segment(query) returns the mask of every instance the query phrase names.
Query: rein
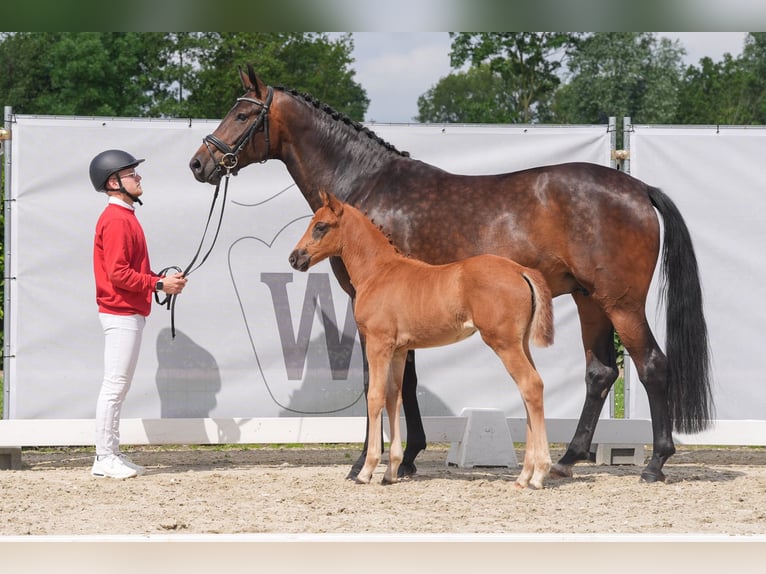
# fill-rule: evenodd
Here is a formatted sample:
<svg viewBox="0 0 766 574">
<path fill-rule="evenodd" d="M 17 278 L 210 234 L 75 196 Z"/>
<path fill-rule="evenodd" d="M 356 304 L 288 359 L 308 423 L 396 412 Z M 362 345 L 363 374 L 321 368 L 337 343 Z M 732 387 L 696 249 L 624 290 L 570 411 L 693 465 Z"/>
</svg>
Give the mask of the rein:
<svg viewBox="0 0 766 574">
<path fill-rule="evenodd" d="M 203 141 L 212 159 L 217 165 L 217 171 L 225 170 L 225 180 L 223 201 L 217 226 L 211 245 L 198 265 L 194 266 L 201 253 L 204 242 L 212 219 L 220 188 L 220 178 L 216 187 L 208 217 L 199 246 L 192 260 L 183 271 L 175 265 L 161 270 L 160 275 L 166 275 L 170 270 L 182 273 L 185 278 L 201 266 L 207 259 L 216 243 L 221 227 L 228 189 L 229 177 L 238 164 L 238 155 L 260 128 L 264 130 L 267 151 L 270 146 L 268 123 L 268 114 L 273 97 L 273 88 L 268 86 L 266 102 L 257 99 L 244 96 L 237 99 L 237 101 L 245 101 L 261 107 L 261 111 L 253 122 L 232 147 L 213 134 L 205 136 Z M 176 294 L 166 294 L 162 300 L 156 291 L 154 295 L 156 303 L 167 307 L 171 313 L 171 336 L 175 339 L 175 312 Z M 214 150 L 211 144 L 223 154 L 220 160 L 216 161 Z"/>
<path fill-rule="evenodd" d="M 194 266 L 202 251 L 202 247 L 210 225 L 219 193 L 220 187 L 220 178 L 216 187 L 208 217 L 199 246 L 192 260 L 183 271 L 175 265 L 161 270 L 160 275 L 166 275 L 170 270 L 182 273 L 185 278 L 201 266 L 207 259 L 216 243 L 221 227 L 228 189 L 229 177 L 238 164 L 238 155 L 244 148 L 259 129 L 264 130 L 267 153 L 270 147 L 268 119 L 268 115 L 273 97 L 273 88 L 268 86 L 267 99 L 263 101 L 245 96 L 238 98 L 236 102 L 245 101 L 261 107 L 260 113 L 233 146 L 229 145 L 214 134 L 210 134 L 204 137 L 203 141 L 213 161 L 217 166 L 216 171 L 225 170 L 225 179 L 223 203 L 220 211 L 220 215 L 212 243 L 200 262 Z M 167 307 L 171 313 L 171 336 L 175 339 L 175 312 L 176 294 L 166 294 L 162 300 L 156 291 L 154 295 L 156 303 Z M 220 160 L 216 161 L 214 147 L 223 154 Z"/>
<path fill-rule="evenodd" d="M 199 245 L 191 261 L 183 271 L 178 266 L 170 266 L 163 269 L 159 274 L 164 277 L 170 270 L 182 273 L 183 277 L 188 277 L 191 273 L 195 271 L 204 264 L 212 251 L 218 238 L 222 223 L 228 188 L 230 171 L 227 167 L 227 172 L 225 178 L 224 193 L 219 218 L 213 238 L 209 248 L 198 264 L 194 266 L 201 253 L 204 242 L 208 232 L 219 194 L 220 186 L 220 180 L 216 187 L 209 213 Z M 156 302 L 162 306 L 166 306 L 171 313 L 171 333 L 173 340 L 175 337 L 175 305 L 178 294 L 167 294 L 161 299 L 159 293 L 155 291 L 154 296 Z"/>
</svg>

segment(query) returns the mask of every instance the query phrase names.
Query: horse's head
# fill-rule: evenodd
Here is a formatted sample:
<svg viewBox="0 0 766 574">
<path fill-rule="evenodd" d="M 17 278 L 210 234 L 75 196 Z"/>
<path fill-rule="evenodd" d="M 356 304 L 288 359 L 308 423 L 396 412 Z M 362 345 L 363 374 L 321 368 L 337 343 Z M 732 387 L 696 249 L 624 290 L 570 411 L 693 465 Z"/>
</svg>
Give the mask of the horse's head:
<svg viewBox="0 0 766 574">
<path fill-rule="evenodd" d="M 215 184 L 227 173 L 237 174 L 238 170 L 251 163 L 268 160 L 269 144 L 269 113 L 273 95 L 273 89 L 265 84 L 255 75 L 252 65 L 248 64 L 246 73 L 240 68 L 239 73 L 246 94 L 237 99 L 234 105 L 212 134 L 208 135 L 203 139 L 203 143 L 192 158 L 189 165 L 197 181 Z"/>
<path fill-rule="evenodd" d="M 339 255 L 342 248 L 342 235 L 340 231 L 341 218 L 343 213 L 344 204 L 332 195 L 320 190 L 320 196 L 322 200 L 322 206 L 315 213 L 306 231 L 290 255 L 289 260 L 292 267 L 300 271 L 306 271 L 315 264 L 331 256 Z"/>
</svg>

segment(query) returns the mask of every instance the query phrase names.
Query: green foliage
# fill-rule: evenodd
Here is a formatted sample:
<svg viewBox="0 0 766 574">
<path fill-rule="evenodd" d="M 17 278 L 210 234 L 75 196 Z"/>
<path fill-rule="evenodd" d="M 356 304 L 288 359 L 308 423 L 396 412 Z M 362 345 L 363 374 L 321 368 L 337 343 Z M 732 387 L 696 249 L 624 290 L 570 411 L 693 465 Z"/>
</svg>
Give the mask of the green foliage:
<svg viewBox="0 0 766 574">
<path fill-rule="evenodd" d="M 450 74 L 418 98 L 418 116 L 414 119 L 423 123 L 512 123 L 517 117 L 515 105 L 507 96 L 511 91 L 502 77 L 498 74 L 493 73 L 488 65 L 482 64 L 470 68 L 466 71 Z"/>
<path fill-rule="evenodd" d="M 549 120 L 550 101 L 561 81 L 559 71 L 567 55 L 576 47 L 579 34 L 552 32 L 517 32 L 513 33 L 452 33 L 451 67 L 457 68 L 469 63 L 472 68 L 487 66 L 491 73 L 497 75 L 502 82 L 493 84 L 493 90 L 485 95 L 484 105 L 490 109 L 496 101 L 500 103 L 499 113 L 504 122 L 525 123 Z M 475 99 L 481 98 L 482 93 L 477 86 L 473 91 Z M 486 83 L 486 71 L 474 78 Z M 419 109 L 422 117 L 429 106 Z M 504 94 L 496 90 L 497 85 L 505 89 Z"/>
<path fill-rule="evenodd" d="M 349 33 L 331 41 L 326 34 L 304 33 L 166 33 L 56 32 L 36 33 L 0 33 L 0 101 L 22 114 L 115 116 L 120 117 L 182 117 L 221 118 L 242 90 L 236 75 L 237 67 L 252 63 L 265 80 L 308 92 L 356 120 L 362 121 L 369 103 L 365 90 L 354 80 L 350 66 L 353 42 Z"/>
<path fill-rule="evenodd" d="M 268 83 L 281 85 L 309 93 L 357 121 L 363 120 L 369 101 L 363 88 L 353 80 L 354 73 L 350 68 L 353 45 L 350 33 L 332 41 L 324 34 L 289 33 L 204 33 L 199 35 L 198 71 L 190 79 L 188 105 L 184 115 L 206 118 L 221 118 L 228 110 L 235 98 L 241 94 L 241 86 L 233 71 L 247 63 L 253 64 L 255 71 Z"/>
<path fill-rule="evenodd" d="M 569 81 L 556 94 L 554 108 L 557 119 L 563 123 L 587 124 L 592 123 L 607 123 L 610 116 L 622 117 L 630 116 L 635 123 L 656 123 L 663 124 L 673 122 L 678 106 L 678 95 L 684 51 L 678 44 L 665 39 L 658 40 L 654 34 L 645 32 L 628 33 L 595 33 L 584 38 L 569 60 Z"/>
</svg>

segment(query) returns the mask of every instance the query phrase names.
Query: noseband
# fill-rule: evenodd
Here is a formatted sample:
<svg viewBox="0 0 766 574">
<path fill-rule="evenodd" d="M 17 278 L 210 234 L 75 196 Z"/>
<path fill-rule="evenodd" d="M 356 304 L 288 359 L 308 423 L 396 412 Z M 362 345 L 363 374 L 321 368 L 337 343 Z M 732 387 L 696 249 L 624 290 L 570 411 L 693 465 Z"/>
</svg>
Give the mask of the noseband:
<svg viewBox="0 0 766 574">
<path fill-rule="evenodd" d="M 228 175 L 238 164 L 238 155 L 258 130 L 262 128 L 265 136 L 267 154 L 270 147 L 268 120 L 268 114 L 273 97 L 273 87 L 267 86 L 267 97 L 265 102 L 257 99 L 244 96 L 237 99 L 237 102 L 245 101 L 261 107 L 261 111 L 255 119 L 234 145 L 230 146 L 213 134 L 206 135 L 203 141 L 218 171 L 225 169 Z M 223 154 L 220 160 L 216 162 L 215 153 L 213 146 Z"/>
</svg>

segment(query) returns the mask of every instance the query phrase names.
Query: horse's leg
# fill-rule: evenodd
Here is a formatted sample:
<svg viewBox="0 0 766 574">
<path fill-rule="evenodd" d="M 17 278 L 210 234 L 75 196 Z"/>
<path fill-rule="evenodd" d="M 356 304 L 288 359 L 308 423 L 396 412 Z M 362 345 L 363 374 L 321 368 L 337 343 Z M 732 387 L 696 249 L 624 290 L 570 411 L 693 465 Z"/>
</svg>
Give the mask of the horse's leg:
<svg viewBox="0 0 766 574">
<path fill-rule="evenodd" d="M 653 435 L 653 449 L 652 456 L 648 464 L 641 473 L 641 479 L 648 482 L 665 481 L 665 476 L 662 469 L 667 459 L 676 452 L 672 436 L 672 424 L 669 407 L 668 386 L 668 371 L 667 358 L 661 350 L 649 328 L 645 317 L 616 312 L 613 316 L 614 324 L 620 334 L 623 343 L 637 368 L 639 378 L 644 386 L 648 396 Z"/>
<path fill-rule="evenodd" d="M 618 374 L 612 324 L 597 302 L 582 293 L 574 293 L 573 297 L 577 305 L 581 324 L 582 338 L 586 360 L 586 396 L 582 412 L 574 435 L 565 453 L 551 469 L 551 477 L 572 477 L 574 464 L 578 461 L 588 459 L 594 432 L 606 398 Z"/>
<path fill-rule="evenodd" d="M 416 473 L 417 469 L 414 460 L 421 451 L 426 449 L 426 439 L 417 398 L 417 375 L 415 365 L 415 352 L 411 350 L 407 353 L 402 386 L 402 400 L 407 431 L 407 441 L 402 462 L 398 471 L 399 478 L 410 477 Z"/>
<path fill-rule="evenodd" d="M 400 415 L 402 404 L 402 394 L 401 390 L 407 354 L 406 350 L 396 351 L 393 357 L 390 370 L 386 396 L 386 408 L 390 424 L 390 434 L 389 463 L 383 479 L 384 484 L 396 483 L 398 479 L 398 472 L 403 456 Z"/>
<path fill-rule="evenodd" d="M 370 482 L 373 473 L 380 461 L 383 448 L 382 433 L 382 410 L 386 401 L 386 395 L 391 369 L 391 350 L 387 351 L 384 345 L 368 341 L 366 346 L 369 365 L 370 381 L 367 393 L 368 428 L 368 446 L 364 464 L 356 478 L 356 482 L 366 484 Z"/>
</svg>

